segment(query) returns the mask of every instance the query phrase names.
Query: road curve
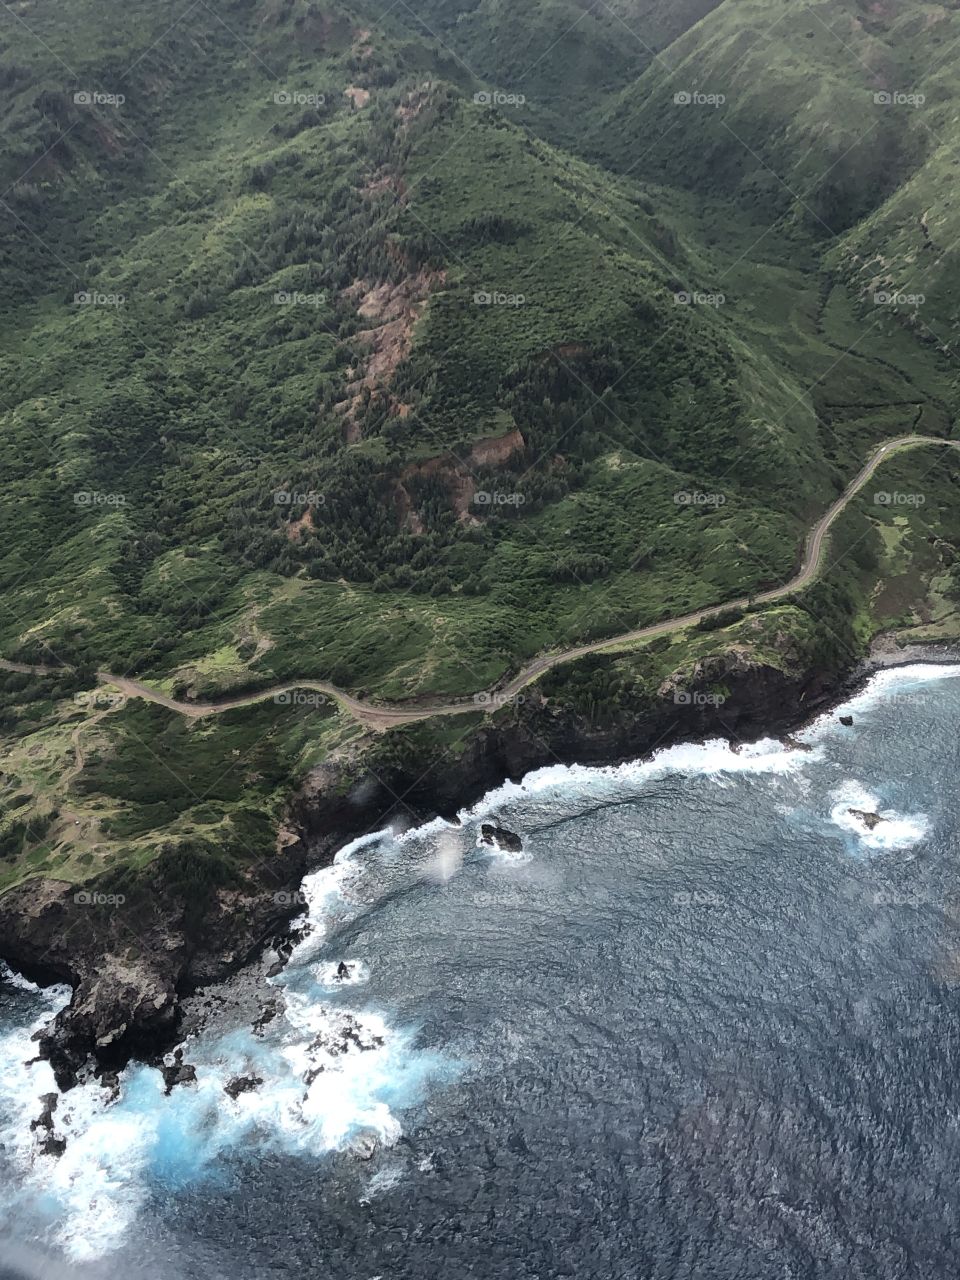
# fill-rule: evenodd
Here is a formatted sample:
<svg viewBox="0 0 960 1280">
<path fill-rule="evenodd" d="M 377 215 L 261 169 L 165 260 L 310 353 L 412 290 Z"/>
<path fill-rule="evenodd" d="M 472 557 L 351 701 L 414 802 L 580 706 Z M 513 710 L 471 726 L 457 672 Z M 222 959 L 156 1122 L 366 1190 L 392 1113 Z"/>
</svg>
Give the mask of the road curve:
<svg viewBox="0 0 960 1280">
<path fill-rule="evenodd" d="M 854 479 L 806 535 L 799 570 L 787 583 L 754 596 L 734 599 L 605 639 L 536 658 L 494 694 L 480 694 L 453 703 L 385 706 L 363 701 L 325 681 L 297 680 L 213 703 L 195 703 L 176 700 L 137 680 L 98 670 L 98 681 L 118 689 L 127 697 L 144 699 L 191 718 L 201 718 L 272 699 L 282 705 L 292 702 L 296 690 L 307 690 L 324 694 L 366 727 L 377 731 L 442 715 L 456 715 L 476 712 L 495 699 L 509 699 L 546 671 L 589 654 L 617 648 L 689 627 L 731 608 L 744 608 L 750 603 L 772 603 L 807 587 L 816 577 L 821 568 L 829 530 L 848 504 L 872 476 L 879 465 L 894 453 L 906 449 L 932 445 L 960 449 L 960 442 L 911 434 L 887 440 L 877 448 Z M 47 674 L 57 669 L 49 666 L 32 666 L 0 659 L 0 668 L 26 674 Z"/>
</svg>

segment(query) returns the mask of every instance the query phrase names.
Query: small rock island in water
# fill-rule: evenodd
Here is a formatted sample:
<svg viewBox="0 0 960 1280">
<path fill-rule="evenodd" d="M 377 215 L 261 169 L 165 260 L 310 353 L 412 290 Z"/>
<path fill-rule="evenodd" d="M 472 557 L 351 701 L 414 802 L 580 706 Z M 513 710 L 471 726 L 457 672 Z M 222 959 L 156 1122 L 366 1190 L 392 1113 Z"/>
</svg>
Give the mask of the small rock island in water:
<svg viewBox="0 0 960 1280">
<path fill-rule="evenodd" d="M 482 823 L 481 828 L 481 839 L 484 844 L 498 847 L 502 850 L 510 852 L 518 852 L 523 850 L 522 840 L 520 836 L 508 830 L 489 823 Z"/>
<path fill-rule="evenodd" d="M 848 813 L 858 819 L 871 831 L 880 823 L 884 820 L 878 813 L 851 808 Z"/>
</svg>

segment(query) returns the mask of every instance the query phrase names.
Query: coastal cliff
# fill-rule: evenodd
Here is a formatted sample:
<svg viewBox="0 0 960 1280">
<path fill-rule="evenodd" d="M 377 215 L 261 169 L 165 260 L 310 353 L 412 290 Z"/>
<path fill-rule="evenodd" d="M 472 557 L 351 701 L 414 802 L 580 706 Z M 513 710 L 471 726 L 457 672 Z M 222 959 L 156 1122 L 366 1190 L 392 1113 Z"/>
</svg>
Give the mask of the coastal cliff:
<svg viewBox="0 0 960 1280">
<path fill-rule="evenodd" d="M 825 672 L 777 667 L 735 650 L 700 661 L 682 675 L 683 694 L 670 679 L 642 706 L 616 711 L 597 723 L 533 691 L 465 735 L 457 750 L 425 758 L 415 739 L 397 752 L 390 736 L 366 738 L 351 754 L 316 767 L 290 801 L 273 856 L 248 869 L 242 886 L 197 886 L 177 875 L 164 857 L 147 866 L 118 902 L 110 884 L 94 881 L 82 887 L 53 880 L 30 880 L 0 898 L 0 954 L 11 966 L 40 983 L 67 982 L 74 988 L 72 1001 L 38 1037 L 39 1054 L 52 1062 L 60 1088 L 67 1088 L 86 1070 L 115 1071 L 132 1057 L 156 1062 L 177 1038 L 181 997 L 236 971 L 280 934 L 302 909 L 298 890 L 305 874 L 330 863 L 338 849 L 356 837 L 392 823 L 407 827 L 439 815 L 449 817 L 506 779 L 517 780 L 533 769 L 557 763 L 613 764 L 680 742 L 718 735 L 734 740 L 790 731 L 836 697 L 852 673 L 849 668 Z M 722 699 L 707 694 L 720 683 L 725 691 Z"/>
</svg>

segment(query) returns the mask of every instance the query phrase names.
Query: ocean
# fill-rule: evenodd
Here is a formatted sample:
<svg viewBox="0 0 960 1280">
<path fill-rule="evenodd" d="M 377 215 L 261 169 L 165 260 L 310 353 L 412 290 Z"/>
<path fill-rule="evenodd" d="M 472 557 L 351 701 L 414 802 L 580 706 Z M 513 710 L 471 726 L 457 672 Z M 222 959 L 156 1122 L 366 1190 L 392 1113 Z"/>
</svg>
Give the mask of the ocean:
<svg viewBox="0 0 960 1280">
<path fill-rule="evenodd" d="M 0 1252 L 49 1276 L 370 1280 L 442 1275 L 445 1280 L 877 1278 L 955 1275 L 960 1235 L 960 767 L 960 666 L 914 666 L 881 672 L 857 695 L 785 744 L 772 739 L 738 747 L 719 741 L 673 747 L 648 760 L 609 768 L 549 767 L 488 794 L 454 826 L 440 820 L 406 833 L 382 832 L 355 843 L 304 883 L 306 933 L 285 970 L 266 984 L 279 1013 L 260 1027 L 217 1024 L 183 1045 L 198 1080 L 165 1096 L 159 1072 L 131 1064 L 115 1102 L 95 1085 L 64 1094 L 53 1118 L 67 1145 L 61 1158 L 36 1154 L 31 1123 L 54 1082 L 46 1063 L 32 1063 L 31 1035 L 69 996 L 64 989 L 41 990 L 6 970 L 0 985 Z M 522 854 L 481 845 L 479 822 L 492 820 L 523 836 Z M 262 1081 L 233 1099 L 223 1087 L 240 1075 Z"/>
</svg>

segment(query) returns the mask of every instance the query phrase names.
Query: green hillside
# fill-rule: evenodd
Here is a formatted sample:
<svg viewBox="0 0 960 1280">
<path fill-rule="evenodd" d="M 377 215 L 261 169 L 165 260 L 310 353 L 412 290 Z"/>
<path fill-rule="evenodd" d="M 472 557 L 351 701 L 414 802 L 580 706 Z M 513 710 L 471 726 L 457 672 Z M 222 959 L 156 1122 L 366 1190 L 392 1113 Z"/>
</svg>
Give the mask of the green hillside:
<svg viewBox="0 0 960 1280">
<path fill-rule="evenodd" d="M 356 750 L 358 727 L 326 705 L 314 731 L 272 704 L 184 727 L 173 712 L 87 699 L 98 669 L 139 676 L 174 695 L 205 698 L 293 679 L 325 680 L 376 701 L 468 696 L 503 681 L 533 657 L 766 589 L 792 576 L 803 536 L 881 440 L 904 433 L 950 436 L 956 410 L 951 54 L 957 14 L 930 5 L 906 18 L 883 6 L 826 0 L 798 9 L 775 0 L 625 0 L 600 8 L 543 0 L 523 10 L 492 0 L 459 9 L 424 0 L 388 12 L 295 0 L 241 0 L 199 7 L 180 22 L 145 1 L 28 0 L 6 14 L 0 60 L 2 351 L 4 481 L 0 488 L 0 657 L 70 666 L 59 678 L 3 675 L 5 884 L 55 868 L 75 878 L 180 842 L 240 859 L 267 848 L 286 797 L 308 769 L 333 751 Z M 900 510 L 862 504 L 848 516 L 851 560 L 834 574 L 855 650 L 877 627 L 907 624 L 952 632 L 955 463 L 919 455 L 898 465 L 929 501 Z M 212 791 L 133 786 L 159 742 L 173 774 L 207 778 Z M 552 674 L 552 698 L 584 685 L 575 663 Z M 253 776 L 251 796 L 220 786 L 217 767 Z M 709 643 L 765 646 L 763 625 Z M 924 95 L 924 106 L 873 101 L 886 91 Z M 810 615 L 785 612 L 776 625 L 808 633 Z M 692 657 L 681 638 L 670 661 Z"/>
</svg>

